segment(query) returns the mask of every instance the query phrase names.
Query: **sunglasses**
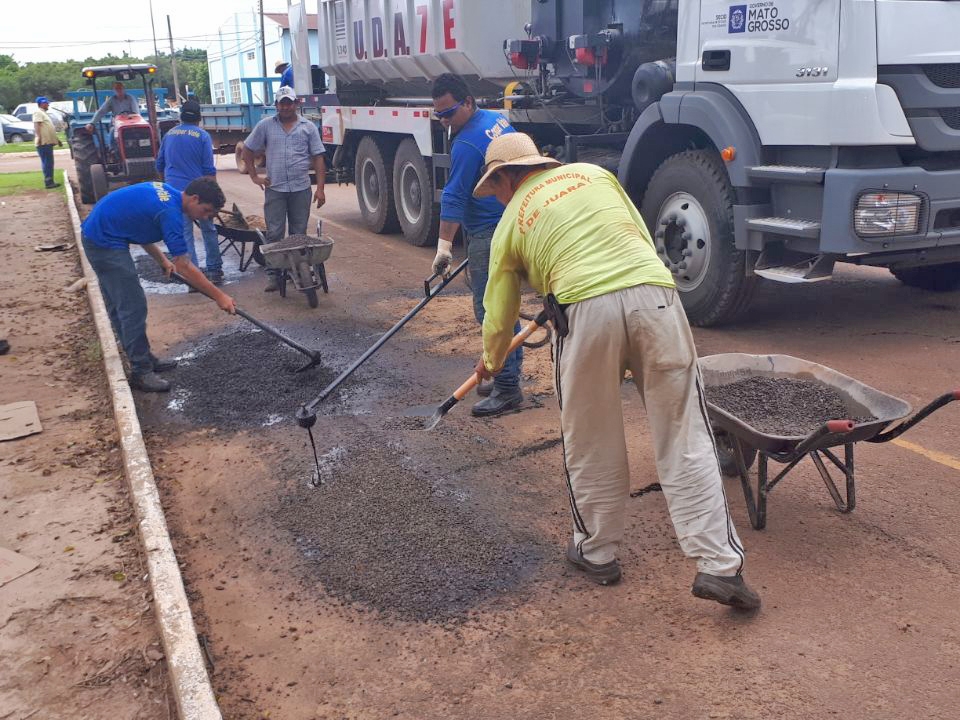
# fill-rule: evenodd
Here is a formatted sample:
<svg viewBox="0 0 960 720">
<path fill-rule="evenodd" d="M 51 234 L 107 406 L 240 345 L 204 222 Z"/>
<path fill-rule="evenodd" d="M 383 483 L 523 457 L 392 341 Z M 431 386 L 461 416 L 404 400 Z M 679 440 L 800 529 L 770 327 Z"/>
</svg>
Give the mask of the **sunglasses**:
<svg viewBox="0 0 960 720">
<path fill-rule="evenodd" d="M 439 120 L 449 119 L 453 117 L 456 113 L 463 105 L 465 101 L 461 101 L 448 108 L 441 111 L 434 112 L 434 117 Z"/>
</svg>

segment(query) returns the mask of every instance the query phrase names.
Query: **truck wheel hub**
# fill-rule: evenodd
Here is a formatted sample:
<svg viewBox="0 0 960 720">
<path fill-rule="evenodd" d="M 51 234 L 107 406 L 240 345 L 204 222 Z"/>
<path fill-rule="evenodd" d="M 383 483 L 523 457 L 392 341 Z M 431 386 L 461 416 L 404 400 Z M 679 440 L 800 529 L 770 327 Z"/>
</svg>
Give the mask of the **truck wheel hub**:
<svg viewBox="0 0 960 720">
<path fill-rule="evenodd" d="M 697 199 L 688 193 L 678 192 L 668 197 L 660 210 L 654 240 L 658 255 L 672 274 L 678 289 L 682 292 L 693 290 L 701 284 L 708 270 L 710 243 L 709 226 L 706 214 Z"/>
</svg>

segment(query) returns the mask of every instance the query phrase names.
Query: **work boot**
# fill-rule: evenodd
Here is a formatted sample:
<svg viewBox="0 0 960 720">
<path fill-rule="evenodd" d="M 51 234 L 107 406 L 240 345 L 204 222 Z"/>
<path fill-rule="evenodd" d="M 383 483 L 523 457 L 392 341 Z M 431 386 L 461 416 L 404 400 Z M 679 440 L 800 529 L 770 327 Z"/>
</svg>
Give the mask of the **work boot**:
<svg viewBox="0 0 960 720">
<path fill-rule="evenodd" d="M 160 373 L 169 371 L 178 367 L 179 362 L 176 358 L 162 359 L 154 358 L 153 368 L 155 373 Z"/>
<path fill-rule="evenodd" d="M 130 382 L 131 387 L 146 392 L 166 392 L 170 390 L 170 383 L 152 371 L 142 373 L 136 373 L 131 375 Z"/>
<path fill-rule="evenodd" d="M 267 284 L 265 288 L 264 287 L 264 292 L 275 292 L 279 290 L 279 282 L 278 278 L 276 274 L 270 273 L 267 277 Z"/>
<path fill-rule="evenodd" d="M 52 189 L 56 188 L 61 187 L 60 183 L 53 182 L 51 183 L 45 183 L 45 188 L 48 189 Z"/>
<path fill-rule="evenodd" d="M 209 281 L 216 286 L 221 286 L 224 282 L 224 274 L 222 270 L 218 269 L 214 270 L 208 270 L 204 273 Z"/>
<path fill-rule="evenodd" d="M 585 559 L 575 543 L 571 541 L 568 545 L 566 553 L 566 559 L 570 565 L 583 573 L 590 581 L 605 586 L 617 583 L 621 578 L 621 568 L 617 559 L 604 563 L 594 563 Z"/>
<path fill-rule="evenodd" d="M 696 597 L 713 601 L 742 610 L 757 610 L 761 605 L 761 599 L 745 582 L 740 574 L 728 577 L 711 575 L 698 571 L 692 589 L 692 594 Z"/>
<path fill-rule="evenodd" d="M 523 397 L 519 387 L 508 391 L 504 391 L 494 387 L 489 396 L 475 404 L 472 409 L 472 415 L 476 417 L 488 417 L 495 416 L 516 408 L 521 404 Z"/>
<path fill-rule="evenodd" d="M 492 391 L 494 386 L 494 382 L 480 382 L 476 387 L 476 392 L 478 396 L 483 397 L 489 397 Z"/>
</svg>

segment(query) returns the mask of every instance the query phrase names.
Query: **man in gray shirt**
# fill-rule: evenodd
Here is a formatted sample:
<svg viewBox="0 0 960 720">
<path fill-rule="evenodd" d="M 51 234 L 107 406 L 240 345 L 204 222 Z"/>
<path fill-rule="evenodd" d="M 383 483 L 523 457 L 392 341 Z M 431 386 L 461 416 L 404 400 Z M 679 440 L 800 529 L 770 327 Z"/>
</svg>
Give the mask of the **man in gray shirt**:
<svg viewBox="0 0 960 720">
<path fill-rule="evenodd" d="M 267 242 L 278 242 L 287 235 L 306 234 L 311 206 L 311 196 L 319 209 L 325 202 L 324 186 L 325 174 L 324 148 L 317 127 L 298 113 L 298 98 L 292 88 L 282 87 L 277 91 L 275 99 L 277 114 L 260 121 L 244 142 L 243 158 L 252 181 L 265 191 L 264 213 Z M 256 166 L 255 155 L 262 152 L 266 154 L 266 177 L 261 177 Z M 268 283 L 265 292 L 278 290 L 277 272 L 268 270 Z M 311 194 L 310 169 L 316 173 L 316 190 Z"/>
<path fill-rule="evenodd" d="M 131 95 L 126 94 L 123 82 L 115 82 L 113 86 L 115 94 L 106 99 L 94 115 L 91 121 L 86 127 L 88 131 L 93 132 L 95 126 L 106 113 L 111 113 L 115 116 L 125 113 L 135 114 L 139 114 L 139 106 L 135 97 Z"/>
</svg>

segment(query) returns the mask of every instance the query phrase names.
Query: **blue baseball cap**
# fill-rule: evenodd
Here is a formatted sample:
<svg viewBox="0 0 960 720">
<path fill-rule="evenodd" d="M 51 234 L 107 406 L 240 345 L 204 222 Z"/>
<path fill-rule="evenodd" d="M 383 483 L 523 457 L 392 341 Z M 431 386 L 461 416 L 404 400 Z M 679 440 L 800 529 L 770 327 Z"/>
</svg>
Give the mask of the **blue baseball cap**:
<svg viewBox="0 0 960 720">
<path fill-rule="evenodd" d="M 38 105 L 46 103 L 49 103 L 48 97 L 44 96 L 39 96 L 35 99 L 35 103 Z"/>
</svg>

